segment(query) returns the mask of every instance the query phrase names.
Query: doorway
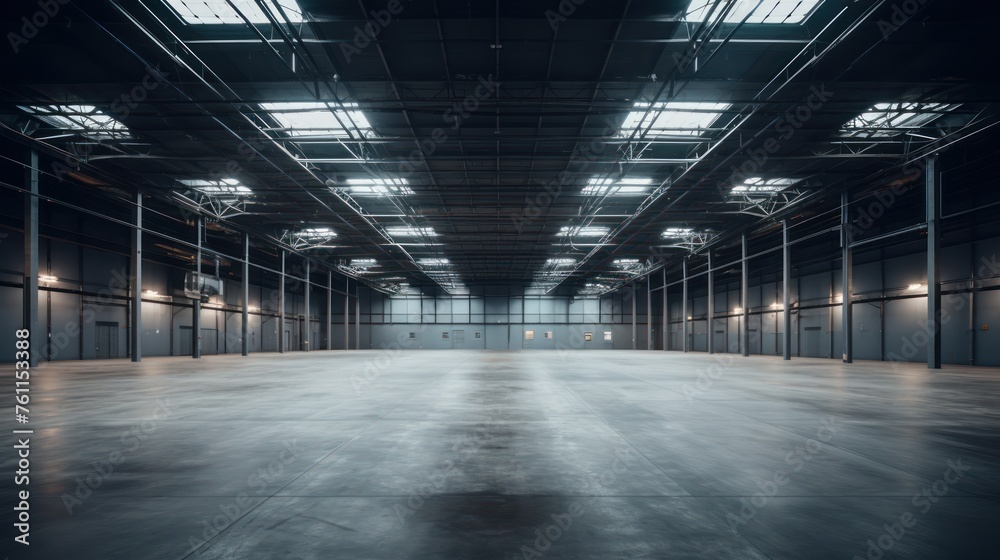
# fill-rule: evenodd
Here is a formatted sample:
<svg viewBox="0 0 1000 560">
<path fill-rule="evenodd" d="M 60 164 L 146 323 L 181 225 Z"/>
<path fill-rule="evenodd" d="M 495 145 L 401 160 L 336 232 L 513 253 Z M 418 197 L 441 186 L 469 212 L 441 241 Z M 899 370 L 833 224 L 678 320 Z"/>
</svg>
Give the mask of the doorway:
<svg viewBox="0 0 1000 560">
<path fill-rule="evenodd" d="M 96 358 L 101 359 L 119 358 L 118 350 L 119 342 L 119 322 L 99 322 L 95 323 L 95 336 Z"/>
</svg>

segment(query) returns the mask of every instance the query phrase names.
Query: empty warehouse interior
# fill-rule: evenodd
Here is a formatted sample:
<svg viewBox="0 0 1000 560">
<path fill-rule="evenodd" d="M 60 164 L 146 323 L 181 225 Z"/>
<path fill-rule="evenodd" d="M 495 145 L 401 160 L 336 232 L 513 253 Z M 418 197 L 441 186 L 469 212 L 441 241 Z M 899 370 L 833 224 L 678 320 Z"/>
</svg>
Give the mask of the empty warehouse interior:
<svg viewBox="0 0 1000 560">
<path fill-rule="evenodd" d="M 1000 187 L 1000 95 L 989 39 L 1000 5 L 964 0 L 484 0 L 21 0 L 4 5 L 0 131 L 0 347 L 7 442 L 0 456 L 4 558 L 132 560 L 495 559 L 995 559 L 994 525 L 1000 517 Z"/>
</svg>

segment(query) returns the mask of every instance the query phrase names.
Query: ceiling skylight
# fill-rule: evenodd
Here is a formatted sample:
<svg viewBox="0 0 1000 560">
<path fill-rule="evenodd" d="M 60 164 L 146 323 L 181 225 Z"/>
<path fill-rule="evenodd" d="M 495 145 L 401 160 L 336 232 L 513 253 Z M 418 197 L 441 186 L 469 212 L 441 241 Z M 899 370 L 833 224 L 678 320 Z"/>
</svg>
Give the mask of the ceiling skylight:
<svg viewBox="0 0 1000 560">
<path fill-rule="evenodd" d="M 577 262 L 576 259 L 568 258 L 550 258 L 546 260 L 546 265 L 551 266 L 569 266 L 573 265 Z"/>
<path fill-rule="evenodd" d="M 349 262 L 351 266 L 357 268 L 368 268 L 378 266 L 376 259 L 370 258 L 360 258 L 358 259 L 353 259 Z"/>
<path fill-rule="evenodd" d="M 124 124 L 90 105 L 33 105 L 31 106 L 18 106 L 19 109 L 31 115 L 52 127 L 63 130 L 77 131 L 87 138 L 99 139 L 130 138 L 129 130 Z"/>
<path fill-rule="evenodd" d="M 557 234 L 559 237 L 602 237 L 610 232 L 608 227 L 591 226 L 574 228 L 567 226 L 563 226 Z"/>
<path fill-rule="evenodd" d="M 424 236 L 437 236 L 438 234 L 433 228 L 427 227 L 395 226 L 386 229 L 386 232 L 391 236 L 407 237 Z"/>
<path fill-rule="evenodd" d="M 637 266 L 640 264 L 640 260 L 637 258 L 621 258 L 613 260 L 613 265 L 620 268 L 629 268 Z"/>
<path fill-rule="evenodd" d="M 766 179 L 757 177 L 755 178 L 748 178 L 744 180 L 743 184 L 735 186 L 730 193 L 735 195 L 750 194 L 775 193 L 783 191 L 801 180 L 792 178 L 776 178 Z"/>
<path fill-rule="evenodd" d="M 254 0 L 231 0 L 233 6 L 226 0 L 165 0 L 181 19 L 189 24 L 243 24 L 247 22 L 240 16 L 241 12 L 251 23 L 256 25 L 272 23 Z M 283 24 L 285 19 L 281 12 L 293 23 L 300 23 L 305 21 L 301 9 L 295 0 L 265 0 L 264 3 L 274 19 Z M 276 6 L 281 6 L 280 12 Z M 233 9 L 234 5 L 239 11 Z"/>
<path fill-rule="evenodd" d="M 413 190 L 409 187 L 407 179 L 358 178 L 358 179 L 347 179 L 347 187 L 351 194 L 357 196 L 396 196 L 413 194 Z"/>
<path fill-rule="evenodd" d="M 727 23 L 741 23 L 746 17 L 746 23 L 753 24 L 797 24 L 803 22 L 823 0 L 751 0 L 750 0 L 735 0 L 734 5 L 723 21 Z M 718 20 L 727 4 L 727 0 L 692 0 L 686 11 L 684 20 L 694 22 L 701 22 L 710 17 L 709 24 L 714 23 Z M 708 13 L 712 10 L 713 4 L 717 5 L 709 17 Z"/>
<path fill-rule="evenodd" d="M 682 237 L 693 234 L 693 229 L 691 228 L 671 227 L 673 228 L 668 228 L 663 232 L 662 236 L 666 238 L 675 238 Z"/>
<path fill-rule="evenodd" d="M 193 179 L 178 180 L 180 183 L 202 193 L 210 195 L 225 195 L 246 196 L 252 194 L 252 190 L 241 184 L 237 179 L 229 178 L 215 180 Z"/>
<path fill-rule="evenodd" d="M 423 258 L 418 260 L 418 264 L 422 266 L 428 266 L 432 267 L 447 266 L 451 263 L 447 258 Z"/>
<path fill-rule="evenodd" d="M 960 106 L 956 104 L 934 103 L 905 103 L 879 103 L 857 117 L 846 123 L 840 133 L 841 136 L 868 138 L 879 137 L 890 137 L 904 133 L 906 129 L 918 129 L 927 125 L 947 112 L 954 110 Z"/>
<path fill-rule="evenodd" d="M 319 227 L 317 228 L 306 228 L 296 232 L 296 237 L 306 240 L 321 239 L 332 239 L 338 235 L 330 228 L 326 227 Z"/>
<path fill-rule="evenodd" d="M 703 136 L 711 124 L 715 122 L 730 105 L 726 103 L 692 102 L 671 102 L 667 103 L 636 103 L 633 111 L 629 113 L 616 136 L 629 138 L 635 133 L 637 138 L 653 139 L 662 136 Z"/>
<path fill-rule="evenodd" d="M 290 136 L 298 138 L 326 136 L 340 138 L 366 138 L 376 136 L 367 119 L 354 103 L 283 102 L 281 103 L 262 103 L 261 107 L 268 112 L 281 126 L 275 130 L 284 132 Z"/>
<path fill-rule="evenodd" d="M 644 178 L 625 178 L 615 181 L 612 179 L 592 178 L 582 190 L 582 194 L 588 196 L 623 195 L 642 195 L 648 193 L 652 184 L 652 179 Z"/>
</svg>

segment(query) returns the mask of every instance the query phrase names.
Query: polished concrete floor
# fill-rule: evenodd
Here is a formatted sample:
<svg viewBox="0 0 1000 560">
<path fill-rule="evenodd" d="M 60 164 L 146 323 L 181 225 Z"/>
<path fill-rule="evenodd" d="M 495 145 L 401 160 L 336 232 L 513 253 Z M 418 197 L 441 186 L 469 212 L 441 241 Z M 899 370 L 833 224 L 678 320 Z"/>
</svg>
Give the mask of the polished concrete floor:
<svg viewBox="0 0 1000 560">
<path fill-rule="evenodd" d="M 11 558 L 131 560 L 160 559 L 626 559 L 637 558 L 778 559 L 933 559 L 996 558 L 996 527 L 1000 517 L 1000 369 L 952 367 L 931 373 L 922 365 L 842 364 L 827 360 L 723 357 L 655 352 L 340 351 L 270 355 L 148 359 L 137 365 L 117 360 L 46 364 L 33 377 L 30 548 L 12 544 L 14 449 L 0 454 L 4 543 L 0 550 Z M 7 382 L 0 397 L 11 405 L 13 381 Z"/>
</svg>

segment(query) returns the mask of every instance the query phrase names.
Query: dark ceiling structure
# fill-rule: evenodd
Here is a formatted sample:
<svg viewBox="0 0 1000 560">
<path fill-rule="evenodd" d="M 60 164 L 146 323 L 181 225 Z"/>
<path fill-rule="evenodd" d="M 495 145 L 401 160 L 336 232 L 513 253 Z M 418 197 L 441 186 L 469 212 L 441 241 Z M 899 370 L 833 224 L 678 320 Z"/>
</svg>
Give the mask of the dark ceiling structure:
<svg viewBox="0 0 1000 560">
<path fill-rule="evenodd" d="M 140 189 L 165 208 L 173 205 L 202 213 L 226 229 L 249 231 L 348 271 L 382 290 L 436 283 L 453 294 L 481 284 L 509 284 L 546 292 L 558 287 L 597 295 L 748 231 L 771 231 L 780 220 L 838 211 L 842 191 L 861 197 L 915 178 L 913 163 L 960 143 L 995 138 L 1000 111 L 988 54 L 995 3 L 867 0 L 458 1 L 448 0 L 101 0 L 60 2 L 9 5 L 0 119 L 5 137 L 66 156 L 64 188 Z"/>
</svg>

